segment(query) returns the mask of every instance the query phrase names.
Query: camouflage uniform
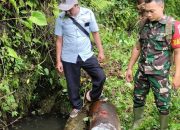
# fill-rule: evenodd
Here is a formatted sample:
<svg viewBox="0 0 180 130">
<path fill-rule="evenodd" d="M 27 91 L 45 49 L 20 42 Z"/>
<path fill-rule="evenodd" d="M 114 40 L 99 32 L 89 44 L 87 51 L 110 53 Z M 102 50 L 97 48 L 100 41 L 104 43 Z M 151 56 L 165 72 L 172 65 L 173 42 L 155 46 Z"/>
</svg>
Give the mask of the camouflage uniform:
<svg viewBox="0 0 180 130">
<path fill-rule="evenodd" d="M 140 42 L 141 50 L 139 62 L 139 68 L 136 74 L 134 79 L 135 83 L 134 94 L 134 106 L 135 108 L 144 106 L 146 97 L 148 93 L 151 86 L 155 97 L 155 102 L 157 106 L 160 113 L 163 114 L 167 114 L 169 113 L 170 91 L 170 86 L 168 77 L 171 64 L 171 59 L 172 49 L 171 45 L 169 41 L 166 37 L 167 35 L 165 30 L 167 22 L 168 22 L 168 18 L 166 15 L 163 19 L 157 22 L 152 22 L 146 21 L 146 22 L 140 33 L 140 37 L 139 42 Z"/>
</svg>

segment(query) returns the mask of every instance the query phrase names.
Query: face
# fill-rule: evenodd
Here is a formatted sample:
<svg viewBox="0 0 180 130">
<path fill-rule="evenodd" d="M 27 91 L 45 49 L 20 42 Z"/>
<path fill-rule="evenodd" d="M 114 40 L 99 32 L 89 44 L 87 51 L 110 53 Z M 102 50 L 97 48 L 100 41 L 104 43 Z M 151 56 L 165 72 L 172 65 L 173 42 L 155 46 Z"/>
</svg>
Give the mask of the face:
<svg viewBox="0 0 180 130">
<path fill-rule="evenodd" d="M 70 9 L 71 10 L 66 11 L 68 15 L 69 14 L 71 16 L 76 16 L 77 15 L 79 10 L 79 6 L 75 5 Z"/>
<path fill-rule="evenodd" d="M 163 13 L 164 7 L 163 3 L 156 3 L 155 1 L 151 1 L 153 2 L 147 3 L 145 5 L 145 11 L 146 13 L 145 14 L 150 21 L 156 21 L 160 20 L 163 16 Z"/>
</svg>

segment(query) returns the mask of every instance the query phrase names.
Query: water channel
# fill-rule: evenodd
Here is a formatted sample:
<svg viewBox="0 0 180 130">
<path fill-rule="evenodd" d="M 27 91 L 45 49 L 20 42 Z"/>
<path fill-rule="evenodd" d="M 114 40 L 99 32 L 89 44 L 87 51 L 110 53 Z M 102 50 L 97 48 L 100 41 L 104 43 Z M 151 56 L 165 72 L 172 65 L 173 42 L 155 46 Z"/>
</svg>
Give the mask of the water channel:
<svg viewBox="0 0 180 130">
<path fill-rule="evenodd" d="M 62 130 L 64 129 L 67 118 L 60 114 L 52 113 L 54 114 L 48 114 L 41 116 L 35 116 L 27 117 L 23 119 L 22 119 L 9 128 L 9 130 Z"/>
</svg>

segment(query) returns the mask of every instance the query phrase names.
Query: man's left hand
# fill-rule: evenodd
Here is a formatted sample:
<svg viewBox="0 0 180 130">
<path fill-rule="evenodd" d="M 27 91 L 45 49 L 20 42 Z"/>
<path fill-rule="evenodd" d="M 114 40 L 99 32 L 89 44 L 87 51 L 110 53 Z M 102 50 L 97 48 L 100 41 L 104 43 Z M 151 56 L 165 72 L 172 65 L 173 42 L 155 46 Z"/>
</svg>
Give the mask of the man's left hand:
<svg viewBox="0 0 180 130">
<path fill-rule="evenodd" d="M 174 76 L 172 83 L 172 87 L 176 90 L 180 88 L 180 77 L 176 76 Z"/>
</svg>

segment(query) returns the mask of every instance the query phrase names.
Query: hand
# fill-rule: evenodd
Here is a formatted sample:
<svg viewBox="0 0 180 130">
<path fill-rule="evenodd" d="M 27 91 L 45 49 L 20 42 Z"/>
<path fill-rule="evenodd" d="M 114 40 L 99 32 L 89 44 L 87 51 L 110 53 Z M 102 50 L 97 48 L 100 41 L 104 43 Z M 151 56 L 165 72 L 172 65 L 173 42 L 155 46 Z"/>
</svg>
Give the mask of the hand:
<svg viewBox="0 0 180 130">
<path fill-rule="evenodd" d="M 180 80 L 179 82 L 180 78 L 180 77 L 176 76 L 174 76 L 172 83 L 172 87 L 176 90 L 180 88 Z"/>
<path fill-rule="evenodd" d="M 58 72 L 58 73 L 62 73 L 63 71 L 63 67 L 62 62 L 57 62 L 56 64 L 56 68 Z"/>
<path fill-rule="evenodd" d="M 131 69 L 127 69 L 125 76 L 126 74 L 126 80 L 127 82 L 131 82 L 133 80 L 133 76 L 132 71 Z"/>
<path fill-rule="evenodd" d="M 104 53 L 99 53 L 98 56 L 98 61 L 100 62 L 104 62 L 102 61 L 106 58 L 105 57 Z"/>
</svg>

